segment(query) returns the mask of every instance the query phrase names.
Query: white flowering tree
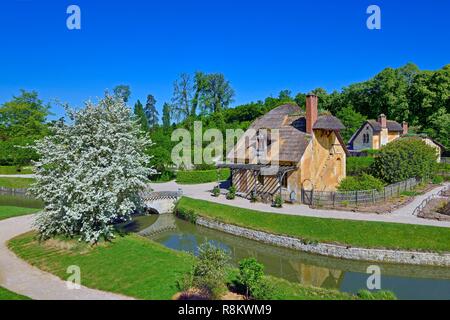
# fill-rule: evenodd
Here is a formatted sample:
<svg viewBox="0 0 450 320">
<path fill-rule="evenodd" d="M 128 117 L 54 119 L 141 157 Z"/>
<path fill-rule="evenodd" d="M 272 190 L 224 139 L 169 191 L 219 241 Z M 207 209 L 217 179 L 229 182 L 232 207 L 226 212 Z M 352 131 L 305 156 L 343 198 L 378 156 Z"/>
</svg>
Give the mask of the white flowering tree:
<svg viewBox="0 0 450 320">
<path fill-rule="evenodd" d="M 88 101 L 84 109 L 75 111 L 68 109 L 66 111 L 71 121 L 67 124 L 60 121 L 53 125 L 51 134 L 36 144 L 35 149 L 40 156 L 40 160 L 34 163 L 36 170 L 36 182 L 29 191 L 37 197 L 45 202 L 45 210 L 38 215 L 35 224 L 42 238 L 46 239 L 58 235 L 76 237 L 87 242 L 95 243 L 102 239 L 113 239 L 114 223 L 129 220 L 132 212 L 139 208 L 139 192 L 146 186 L 148 175 L 156 172 L 147 166 L 150 159 L 143 151 L 151 145 L 151 140 L 140 132 L 139 125 L 133 120 L 131 112 L 121 99 L 107 96 L 96 105 Z"/>
</svg>

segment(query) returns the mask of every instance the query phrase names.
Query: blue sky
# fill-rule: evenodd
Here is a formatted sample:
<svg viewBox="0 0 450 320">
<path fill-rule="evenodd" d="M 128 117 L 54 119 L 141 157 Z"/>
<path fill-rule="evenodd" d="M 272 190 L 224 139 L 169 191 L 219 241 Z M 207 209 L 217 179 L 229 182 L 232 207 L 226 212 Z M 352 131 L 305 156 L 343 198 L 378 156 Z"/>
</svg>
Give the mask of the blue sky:
<svg viewBox="0 0 450 320">
<path fill-rule="evenodd" d="M 80 107 L 84 100 L 101 96 L 105 89 L 111 89 L 118 84 L 129 84 L 132 90 L 131 105 L 137 98 L 144 102 L 149 92 L 157 98 L 159 110 L 164 102 L 170 100 L 173 82 L 181 72 L 223 72 L 236 91 L 235 105 L 277 94 L 282 89 L 305 92 L 317 87 L 322 87 L 330 91 L 358 81 L 366 80 L 387 66 L 397 67 L 413 61 L 422 69 L 436 69 L 450 63 L 450 0 L 389 1 L 375 0 L 308 1 L 294 0 L 229 0 L 225 1 L 187 0 L 183 1 L 103 0 L 4 0 L 0 10 L 0 102 L 7 101 L 21 89 L 37 90 L 46 101 L 56 99 Z M 71 31 L 66 28 L 66 8 L 72 4 L 80 5 L 82 15 L 82 30 Z M 366 26 L 366 8 L 372 4 L 380 5 L 382 12 L 382 30 L 368 30 Z M 62 109 L 54 107 L 55 117 L 62 115 Z"/>
</svg>

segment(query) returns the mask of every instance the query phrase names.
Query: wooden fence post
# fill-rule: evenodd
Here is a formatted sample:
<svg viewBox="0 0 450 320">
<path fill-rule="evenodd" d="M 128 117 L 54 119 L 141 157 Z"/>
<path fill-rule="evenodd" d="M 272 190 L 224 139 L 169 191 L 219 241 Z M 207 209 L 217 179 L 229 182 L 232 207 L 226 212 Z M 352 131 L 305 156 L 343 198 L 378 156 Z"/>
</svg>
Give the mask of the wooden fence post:
<svg viewBox="0 0 450 320">
<path fill-rule="evenodd" d="M 358 192 L 357 190 L 355 194 L 356 200 L 355 198 L 356 202 L 356 206 L 358 206 Z"/>
</svg>

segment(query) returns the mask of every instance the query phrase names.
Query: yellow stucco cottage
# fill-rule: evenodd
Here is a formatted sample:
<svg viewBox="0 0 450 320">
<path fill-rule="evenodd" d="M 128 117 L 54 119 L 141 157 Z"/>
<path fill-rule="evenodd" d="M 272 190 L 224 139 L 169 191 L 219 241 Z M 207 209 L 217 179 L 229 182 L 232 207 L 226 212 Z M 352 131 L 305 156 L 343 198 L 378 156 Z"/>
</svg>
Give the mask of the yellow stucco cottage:
<svg viewBox="0 0 450 320">
<path fill-rule="evenodd" d="M 231 168 L 232 176 L 232 183 L 236 188 L 239 195 L 246 197 L 254 195 L 268 201 L 279 192 L 286 201 L 301 202 L 304 195 L 303 190 L 334 191 L 342 180 L 346 177 L 346 159 L 348 152 L 339 131 L 345 128 L 336 117 L 329 115 L 318 115 L 318 98 L 314 95 L 308 95 L 306 101 L 306 113 L 302 112 L 301 108 L 295 105 L 282 105 L 256 120 L 227 156 L 227 163 L 218 166 Z"/>
<path fill-rule="evenodd" d="M 371 149 L 378 150 L 383 146 L 399 138 L 403 135 L 408 133 L 408 124 L 404 121 L 402 125 L 395 121 L 388 120 L 384 114 L 381 114 L 377 120 L 367 120 L 354 134 L 349 141 L 348 146 L 351 151 L 359 151 Z"/>
</svg>

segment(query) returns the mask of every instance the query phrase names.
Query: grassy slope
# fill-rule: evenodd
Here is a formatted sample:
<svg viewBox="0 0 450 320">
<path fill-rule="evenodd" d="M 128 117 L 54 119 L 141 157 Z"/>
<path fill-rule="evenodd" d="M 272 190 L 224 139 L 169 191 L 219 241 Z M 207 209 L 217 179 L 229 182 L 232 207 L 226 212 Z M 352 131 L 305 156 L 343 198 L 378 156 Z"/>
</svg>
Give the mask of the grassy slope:
<svg viewBox="0 0 450 320">
<path fill-rule="evenodd" d="M 450 252 L 450 228 L 445 228 L 389 223 L 354 221 L 306 217 L 269 213 L 240 208 L 187 198 L 182 198 L 179 203 L 179 207 L 186 210 L 192 209 L 199 215 L 232 224 L 272 233 L 300 238 L 305 240 L 348 245 L 360 247 L 431 251 Z"/>
<path fill-rule="evenodd" d="M 28 188 L 30 184 L 34 183 L 34 179 L 26 178 L 0 178 L 0 187 L 12 188 L 19 189 L 24 188 Z"/>
<path fill-rule="evenodd" d="M 66 241 L 62 246 L 52 241 L 40 245 L 35 239 L 35 234 L 29 233 L 11 240 L 9 244 L 10 249 L 23 259 L 41 269 L 54 274 L 63 279 L 67 277 L 66 270 L 69 265 L 77 265 L 81 267 L 82 284 L 90 287 L 122 294 L 142 299 L 170 299 L 177 291 L 176 280 L 181 280 L 184 274 L 191 270 L 194 261 L 193 257 L 187 254 L 171 250 L 153 242 L 135 235 L 130 235 L 116 239 L 113 243 L 103 244 L 93 248 L 75 241 L 71 241 L 72 247 L 68 247 Z M 269 277 L 276 290 L 276 299 L 299 300 L 331 299 L 335 300 L 348 299 L 357 299 L 357 297 L 349 294 L 327 289 L 305 287 L 299 284 L 293 283 L 280 279 Z"/>
<path fill-rule="evenodd" d="M 29 298 L 12 292 L 4 288 L 0 287 L 0 300 L 29 300 Z"/>
<path fill-rule="evenodd" d="M 73 264 L 81 267 L 82 284 L 92 288 L 118 293 L 142 299 L 170 299 L 177 291 L 176 283 L 190 269 L 193 259 L 190 255 L 170 250 L 160 245 L 137 236 L 132 235 L 118 238 L 112 243 L 100 245 L 94 248 L 72 241 L 73 247 L 69 249 L 56 245 L 40 245 L 35 239 L 34 234 L 26 234 L 10 241 L 9 245 L 11 249 L 23 259 L 43 270 L 54 274 L 63 279 L 67 278 L 66 269 Z"/>
<path fill-rule="evenodd" d="M 1 220 L 13 217 L 25 215 L 34 213 L 39 211 L 40 209 L 25 208 L 10 206 L 0 206 L 0 220 Z"/>
</svg>

